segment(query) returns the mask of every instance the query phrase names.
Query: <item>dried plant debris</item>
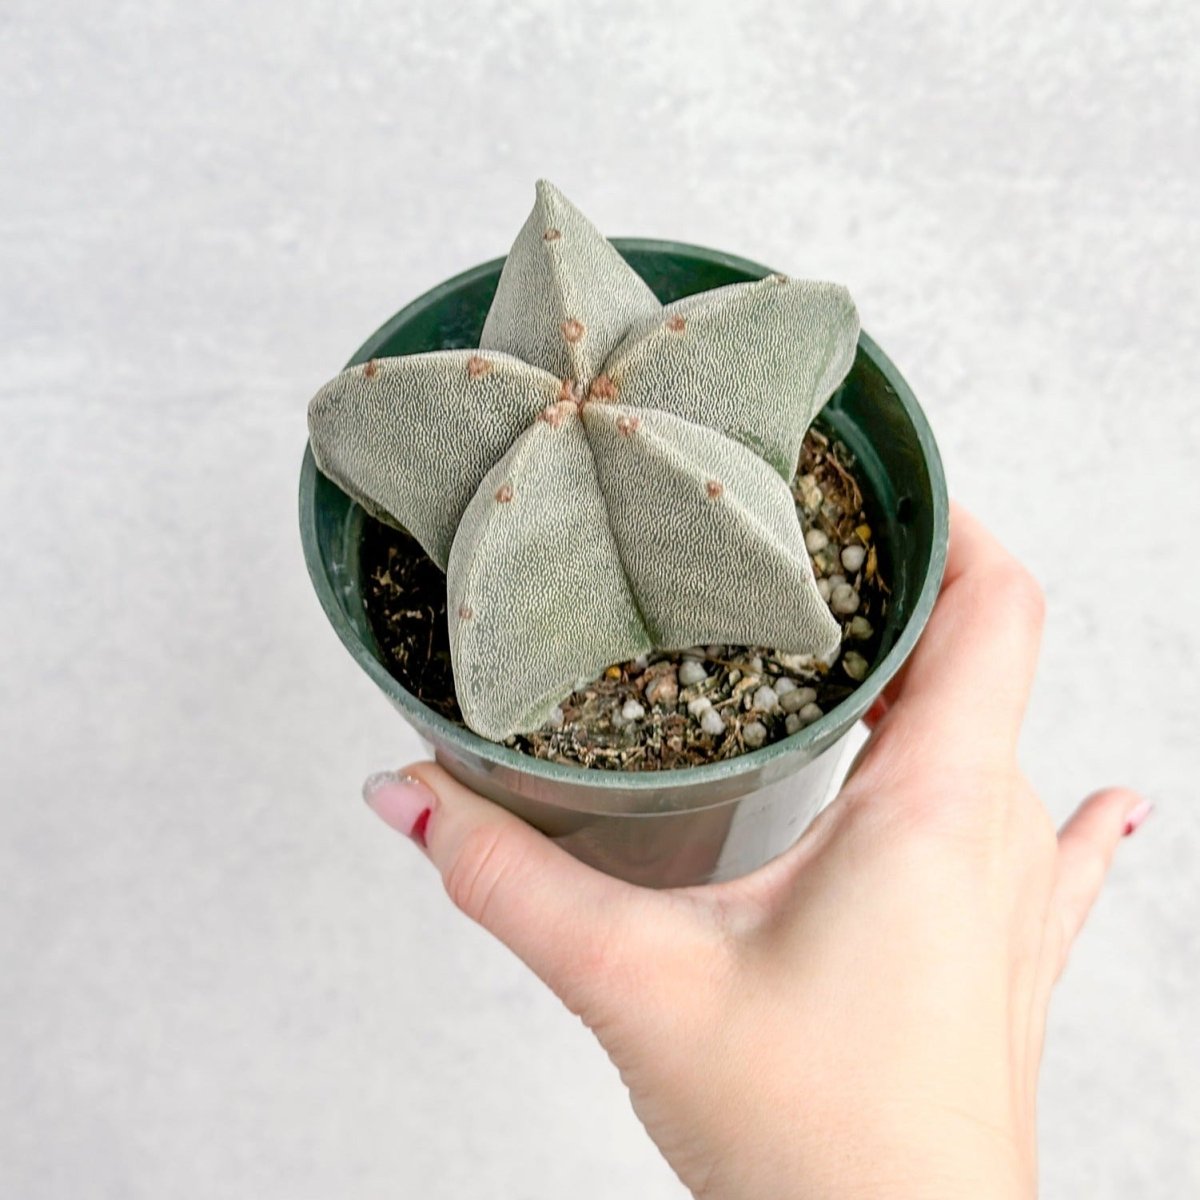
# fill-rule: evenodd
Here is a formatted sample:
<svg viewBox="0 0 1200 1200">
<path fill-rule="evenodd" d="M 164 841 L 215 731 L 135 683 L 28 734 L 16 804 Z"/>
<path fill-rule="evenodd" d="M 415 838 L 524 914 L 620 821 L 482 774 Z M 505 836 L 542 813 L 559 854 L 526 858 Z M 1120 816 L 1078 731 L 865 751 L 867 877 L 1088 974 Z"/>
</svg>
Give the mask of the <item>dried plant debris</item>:
<svg viewBox="0 0 1200 1200">
<path fill-rule="evenodd" d="M 608 770 L 660 770 L 700 765 L 740 755 L 798 732 L 846 698 L 868 674 L 879 646 L 888 594 L 854 461 L 847 448 L 814 426 L 805 439 L 792 489 L 820 592 L 842 627 L 842 645 L 829 660 L 777 652 L 765 647 L 714 645 L 654 654 L 608 667 L 600 677 L 571 694 L 542 729 L 508 738 L 505 745 L 541 759 Z M 447 625 L 445 576 L 408 535 L 368 518 L 362 546 L 363 591 L 367 615 L 390 671 L 404 687 L 433 710 L 462 725 L 454 692 Z"/>
</svg>

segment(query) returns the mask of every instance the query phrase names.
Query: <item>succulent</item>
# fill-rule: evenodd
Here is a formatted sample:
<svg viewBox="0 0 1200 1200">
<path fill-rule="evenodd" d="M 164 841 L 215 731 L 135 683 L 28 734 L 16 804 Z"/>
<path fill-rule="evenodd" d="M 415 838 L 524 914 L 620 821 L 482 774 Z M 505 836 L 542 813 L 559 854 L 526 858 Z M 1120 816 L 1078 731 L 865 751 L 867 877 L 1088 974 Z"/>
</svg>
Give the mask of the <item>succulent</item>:
<svg viewBox="0 0 1200 1200">
<path fill-rule="evenodd" d="M 505 262 L 478 350 L 449 350 L 373 360 L 344 370 L 315 396 L 309 407 L 311 445 L 320 469 L 374 516 L 408 530 L 447 575 L 449 632 L 456 693 L 467 725 L 494 741 L 540 726 L 564 697 L 612 664 L 652 651 L 718 642 L 762 645 L 821 656 L 838 646 L 841 630 L 818 592 L 790 487 L 806 428 L 851 367 L 857 343 L 858 315 L 844 287 L 778 276 L 706 291 L 663 306 L 627 262 L 556 188 L 538 183 L 535 205 Z"/>
</svg>

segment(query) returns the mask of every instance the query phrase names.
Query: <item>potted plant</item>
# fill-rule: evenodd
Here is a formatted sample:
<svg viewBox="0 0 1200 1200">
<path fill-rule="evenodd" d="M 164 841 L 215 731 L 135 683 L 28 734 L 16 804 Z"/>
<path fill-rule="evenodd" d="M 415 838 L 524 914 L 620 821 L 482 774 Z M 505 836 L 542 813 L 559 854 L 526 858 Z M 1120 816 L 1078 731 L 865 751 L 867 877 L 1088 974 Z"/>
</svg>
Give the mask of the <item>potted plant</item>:
<svg viewBox="0 0 1200 1200">
<path fill-rule="evenodd" d="M 300 515 L 306 562 L 323 607 L 347 648 L 458 779 L 526 818 L 585 861 L 638 883 L 677 886 L 729 878 L 753 869 L 790 846 L 821 805 L 838 761 L 836 746 L 903 662 L 929 616 L 944 566 L 948 518 L 944 478 L 933 437 L 907 384 L 859 325 L 849 294 L 834 285 L 799 282 L 726 254 L 672 243 L 606 239 L 552 186 L 540 182 L 535 207 L 508 256 L 453 278 L 412 303 L 374 334 L 310 404 L 310 442 L 301 474 Z M 703 729 L 676 741 L 712 750 L 712 761 L 657 771 L 587 768 L 522 752 L 534 730 L 561 727 L 563 697 L 604 676 L 657 691 L 676 726 L 690 714 Z M 449 644 L 456 707 L 442 712 L 403 685 L 367 612 L 364 561 L 371 528 L 400 527 L 391 554 L 446 570 L 440 609 L 430 606 Z M 805 519 L 820 513 L 795 473 L 818 410 L 825 443 L 847 447 L 862 505 L 856 544 L 842 551 L 860 587 L 812 566 L 828 538 Z M 722 718 L 702 691 L 703 657 L 732 643 L 773 648 L 770 666 L 728 670 L 742 690 L 721 698 Z M 838 661 L 844 697 L 825 712 L 805 699 L 780 662 L 812 670 L 815 682 Z M 863 568 L 886 594 L 870 621 L 857 613 Z M 633 697 L 604 719 L 610 726 L 641 721 L 646 707 Z M 854 628 L 871 639 L 871 659 L 842 646 Z"/>
</svg>

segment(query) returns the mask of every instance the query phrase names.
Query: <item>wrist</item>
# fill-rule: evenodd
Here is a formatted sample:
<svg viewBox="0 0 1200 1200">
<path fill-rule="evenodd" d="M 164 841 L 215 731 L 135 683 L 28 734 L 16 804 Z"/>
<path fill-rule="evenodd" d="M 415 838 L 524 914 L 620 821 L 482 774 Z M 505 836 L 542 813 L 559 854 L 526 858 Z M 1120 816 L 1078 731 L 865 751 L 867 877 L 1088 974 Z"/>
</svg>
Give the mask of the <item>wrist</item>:
<svg viewBox="0 0 1200 1200">
<path fill-rule="evenodd" d="M 817 1130 L 810 1125 L 804 1134 L 787 1139 L 792 1144 L 782 1155 L 779 1137 L 753 1151 L 738 1165 L 730 1156 L 695 1194 L 697 1200 L 761 1200 L 766 1196 L 789 1200 L 989 1200 L 1034 1200 L 1037 1192 L 1036 1155 L 1032 1140 L 1018 1139 L 958 1115 L 882 1129 L 864 1117 L 840 1123 L 836 1128 Z"/>
<path fill-rule="evenodd" d="M 981 1129 L 965 1118 L 938 1125 L 930 1124 L 909 1133 L 866 1140 L 856 1149 L 847 1149 L 842 1140 L 830 1139 L 824 1177 L 809 1190 L 797 1193 L 798 1198 L 853 1200 L 965 1200 L 1034 1200 L 1037 1191 L 1035 1154 L 1021 1150 L 1014 1140 L 996 1131 Z"/>
</svg>

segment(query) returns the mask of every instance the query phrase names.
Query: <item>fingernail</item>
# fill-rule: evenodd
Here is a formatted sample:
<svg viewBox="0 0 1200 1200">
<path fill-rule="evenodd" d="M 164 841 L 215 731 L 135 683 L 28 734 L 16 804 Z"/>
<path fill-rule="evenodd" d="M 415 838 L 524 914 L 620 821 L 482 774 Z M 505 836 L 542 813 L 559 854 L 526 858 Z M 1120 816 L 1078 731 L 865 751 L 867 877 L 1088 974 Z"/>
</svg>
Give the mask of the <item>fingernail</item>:
<svg viewBox="0 0 1200 1200">
<path fill-rule="evenodd" d="M 1128 814 L 1123 831 L 1123 836 L 1130 836 L 1141 826 L 1154 809 L 1154 805 L 1149 800 L 1143 800 Z"/>
<path fill-rule="evenodd" d="M 424 847 L 426 843 L 426 830 L 436 798 L 428 787 L 415 777 L 396 771 L 384 771 L 372 775 L 363 783 L 362 794 L 369 807 L 387 824 Z"/>
</svg>

